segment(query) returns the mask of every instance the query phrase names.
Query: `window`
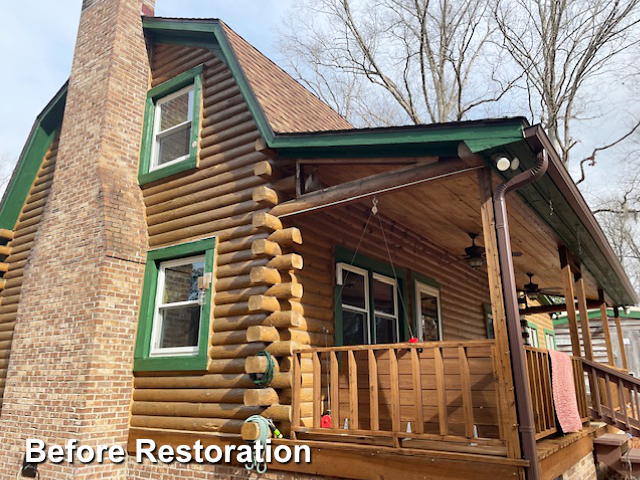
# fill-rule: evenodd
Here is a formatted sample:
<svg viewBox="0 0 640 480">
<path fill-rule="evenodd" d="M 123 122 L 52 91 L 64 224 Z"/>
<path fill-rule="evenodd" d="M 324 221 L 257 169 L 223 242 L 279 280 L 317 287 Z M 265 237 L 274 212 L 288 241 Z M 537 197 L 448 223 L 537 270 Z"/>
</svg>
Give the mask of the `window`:
<svg viewBox="0 0 640 480">
<path fill-rule="evenodd" d="M 552 330 L 545 329 L 545 338 L 546 348 L 550 350 L 556 350 L 555 336 L 555 332 L 551 331 Z"/>
<path fill-rule="evenodd" d="M 338 316 L 341 345 L 382 344 L 398 342 L 401 337 L 399 317 L 400 313 L 398 293 L 399 289 L 397 282 L 392 278 L 362 267 L 358 267 L 345 263 L 338 263 L 336 269 L 340 308 Z"/>
<path fill-rule="evenodd" d="M 197 153 L 201 105 L 202 75 L 203 67 L 199 66 L 184 73 L 148 91 L 145 113 L 145 121 L 140 163 L 139 178 L 140 184 L 144 184 L 197 167 Z"/>
<path fill-rule="evenodd" d="M 440 305 L 440 291 L 436 288 L 416 280 L 414 283 L 415 299 L 415 311 L 417 323 L 416 333 L 417 337 L 420 341 L 437 341 L 442 339 L 442 331 Z"/>
<path fill-rule="evenodd" d="M 531 322 L 528 322 L 525 328 L 527 335 L 527 345 L 538 348 L 539 346 L 539 340 L 538 335 L 537 326 Z"/>
<path fill-rule="evenodd" d="M 134 369 L 138 371 L 151 370 L 206 370 L 208 355 L 209 322 L 211 309 L 211 284 L 215 245 L 215 237 L 179 245 L 150 251 L 147 257 L 134 364 Z"/>
</svg>

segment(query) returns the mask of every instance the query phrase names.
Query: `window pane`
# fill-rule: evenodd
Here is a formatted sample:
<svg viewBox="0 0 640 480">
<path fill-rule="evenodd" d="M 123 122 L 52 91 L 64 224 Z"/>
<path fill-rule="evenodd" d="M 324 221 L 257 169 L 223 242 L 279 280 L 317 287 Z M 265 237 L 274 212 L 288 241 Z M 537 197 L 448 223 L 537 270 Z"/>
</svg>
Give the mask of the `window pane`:
<svg viewBox="0 0 640 480">
<path fill-rule="evenodd" d="M 345 305 L 349 305 L 361 308 L 366 308 L 365 295 L 365 277 L 359 274 L 349 271 L 343 270 L 343 279 L 342 302 Z"/>
<path fill-rule="evenodd" d="M 160 113 L 160 124 L 158 132 L 160 132 L 192 119 L 193 113 L 193 89 L 169 100 L 159 103 Z"/>
<path fill-rule="evenodd" d="M 396 321 L 394 320 L 376 316 L 375 320 L 376 324 L 376 343 L 379 344 L 393 343 L 397 342 L 396 327 Z"/>
<path fill-rule="evenodd" d="M 421 315 L 419 320 L 421 323 L 421 328 L 423 335 L 422 341 L 437 341 L 439 338 L 438 315 L 438 301 L 437 297 L 428 294 L 424 292 L 420 292 L 420 309 Z"/>
<path fill-rule="evenodd" d="M 204 261 L 197 262 L 165 268 L 164 273 L 164 293 L 162 301 L 163 304 L 197 300 L 199 292 L 197 284 L 198 278 L 204 274 Z"/>
<path fill-rule="evenodd" d="M 394 315 L 396 314 L 395 309 L 395 296 L 394 294 L 395 286 L 375 279 L 373 281 L 373 294 L 374 310 L 378 312 Z"/>
<path fill-rule="evenodd" d="M 161 166 L 171 161 L 189 154 L 190 148 L 191 125 L 190 123 L 162 137 L 158 138 L 158 145 L 157 166 Z"/>
<path fill-rule="evenodd" d="M 194 347 L 198 345 L 198 341 L 201 309 L 199 305 L 189 305 L 191 306 L 169 307 L 160 309 L 161 321 L 161 331 L 160 331 L 158 348 Z"/>
<path fill-rule="evenodd" d="M 365 335 L 366 325 L 366 314 L 362 313 L 354 312 L 347 310 L 343 310 L 342 315 L 343 327 L 343 345 L 361 345 L 366 343 Z"/>
</svg>

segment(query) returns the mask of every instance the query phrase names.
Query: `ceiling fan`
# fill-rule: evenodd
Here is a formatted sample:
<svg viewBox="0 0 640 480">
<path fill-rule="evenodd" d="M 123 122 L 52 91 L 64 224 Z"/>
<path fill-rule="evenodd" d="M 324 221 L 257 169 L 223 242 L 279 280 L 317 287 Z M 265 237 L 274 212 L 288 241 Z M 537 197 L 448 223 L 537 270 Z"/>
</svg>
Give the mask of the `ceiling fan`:
<svg viewBox="0 0 640 480">
<path fill-rule="evenodd" d="M 523 291 L 527 297 L 533 300 L 537 299 L 540 294 L 547 295 L 558 296 L 563 294 L 561 287 L 557 287 L 539 288 L 538 284 L 533 282 L 534 273 L 525 273 L 529 278 L 529 283 L 524 285 Z"/>
<path fill-rule="evenodd" d="M 484 247 L 479 245 L 476 245 L 475 240 L 479 235 L 476 233 L 469 232 L 468 235 L 471 239 L 472 243 L 469 247 L 465 248 L 465 254 L 461 257 L 466 260 L 470 267 L 474 269 L 477 269 L 484 265 L 486 261 L 486 251 Z M 518 257 L 523 254 L 520 252 L 512 252 L 512 257 Z"/>
</svg>

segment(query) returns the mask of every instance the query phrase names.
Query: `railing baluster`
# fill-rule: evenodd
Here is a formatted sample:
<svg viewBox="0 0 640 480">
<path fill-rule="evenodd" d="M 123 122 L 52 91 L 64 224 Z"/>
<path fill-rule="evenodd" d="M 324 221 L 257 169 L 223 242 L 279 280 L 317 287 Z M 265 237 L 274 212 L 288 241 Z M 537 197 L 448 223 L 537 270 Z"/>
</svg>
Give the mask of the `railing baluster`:
<svg viewBox="0 0 640 480">
<path fill-rule="evenodd" d="M 358 382 L 357 375 L 357 366 L 353 349 L 348 351 L 349 381 L 349 388 L 350 398 L 349 402 L 350 410 L 350 416 L 349 429 L 356 430 L 359 428 Z"/>
<path fill-rule="evenodd" d="M 321 385 L 322 375 L 320 358 L 318 352 L 314 352 L 312 355 L 313 389 L 313 424 L 314 428 L 318 428 L 321 426 L 322 404 L 322 400 L 321 396 L 322 392 Z"/>
<path fill-rule="evenodd" d="M 548 352 L 542 356 L 542 368 L 545 381 L 543 386 L 545 403 L 545 416 L 546 424 L 545 429 L 551 429 L 555 427 L 555 421 L 552 396 L 552 383 L 549 360 L 550 361 Z"/>
<path fill-rule="evenodd" d="M 602 396 L 600 391 L 603 387 L 604 380 L 595 372 L 593 372 L 594 378 L 596 379 L 594 392 L 592 393 L 594 396 L 597 409 L 598 415 L 601 419 L 603 417 L 602 402 Z M 584 374 L 583 377 L 584 379 Z"/>
<path fill-rule="evenodd" d="M 630 395 L 632 399 L 632 404 L 635 404 L 635 408 L 634 419 L 639 420 L 640 420 L 640 405 L 638 402 L 638 393 L 637 386 L 633 384 L 632 388 L 632 392 L 630 392 Z"/>
<path fill-rule="evenodd" d="M 438 397 L 439 426 L 441 435 L 449 435 L 446 389 L 444 364 L 441 349 L 435 346 L 434 351 L 435 368 L 436 378 L 436 382 Z"/>
<path fill-rule="evenodd" d="M 625 387 L 623 382 L 621 378 L 619 378 L 617 383 L 618 387 L 618 392 L 620 407 L 627 429 L 630 426 L 625 393 Z"/>
<path fill-rule="evenodd" d="M 295 440 L 296 436 L 295 428 L 300 427 L 300 417 L 301 413 L 300 398 L 300 352 L 295 352 L 292 357 L 293 361 L 292 370 L 292 414 L 292 425 L 294 428 L 291 433 L 291 437 Z"/>
<path fill-rule="evenodd" d="M 398 433 L 401 429 L 400 404 L 399 391 L 399 382 L 398 367 L 396 351 L 393 347 L 388 350 L 389 356 L 390 375 L 391 401 L 392 431 Z"/>
<path fill-rule="evenodd" d="M 330 355 L 330 400 L 332 423 L 332 428 L 340 428 L 340 416 L 339 393 L 339 364 L 336 352 L 331 350 Z"/>
<path fill-rule="evenodd" d="M 458 349 L 462 394 L 463 408 L 465 423 L 465 432 L 467 437 L 470 438 L 474 436 L 474 422 L 473 404 L 471 392 L 471 380 L 469 368 L 469 364 L 466 349 L 465 347 L 459 345 Z"/>
<path fill-rule="evenodd" d="M 414 403 L 416 411 L 416 425 L 415 429 L 416 433 L 424 433 L 424 413 L 423 408 L 422 385 L 420 355 L 417 348 L 410 348 L 411 355 L 413 387 L 414 391 Z"/>
<path fill-rule="evenodd" d="M 370 429 L 377 432 L 380 428 L 379 423 L 379 410 L 378 387 L 378 374 L 377 361 L 374 350 L 368 350 L 368 357 L 369 382 L 370 394 Z"/>
<path fill-rule="evenodd" d="M 610 415 L 613 420 L 615 420 L 616 419 L 615 415 L 615 411 L 612 392 L 611 393 L 610 379 L 609 375 L 605 372 L 605 386 L 607 394 L 608 407 L 610 411 Z"/>
</svg>

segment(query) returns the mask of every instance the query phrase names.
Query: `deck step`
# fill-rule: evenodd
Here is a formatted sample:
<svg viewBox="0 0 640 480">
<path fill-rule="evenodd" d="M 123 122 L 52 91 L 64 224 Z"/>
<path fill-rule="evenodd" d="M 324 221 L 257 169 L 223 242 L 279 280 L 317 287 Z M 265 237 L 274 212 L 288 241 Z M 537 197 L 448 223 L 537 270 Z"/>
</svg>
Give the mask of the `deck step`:
<svg viewBox="0 0 640 480">
<path fill-rule="evenodd" d="M 623 445 L 628 442 L 628 436 L 625 434 L 620 434 L 606 433 L 594 439 L 594 443 L 597 445 L 603 445 L 607 446 L 618 447 Z"/>
<path fill-rule="evenodd" d="M 627 462 L 635 464 L 640 464 L 640 448 L 631 448 L 622 457 L 625 462 Z"/>
</svg>

